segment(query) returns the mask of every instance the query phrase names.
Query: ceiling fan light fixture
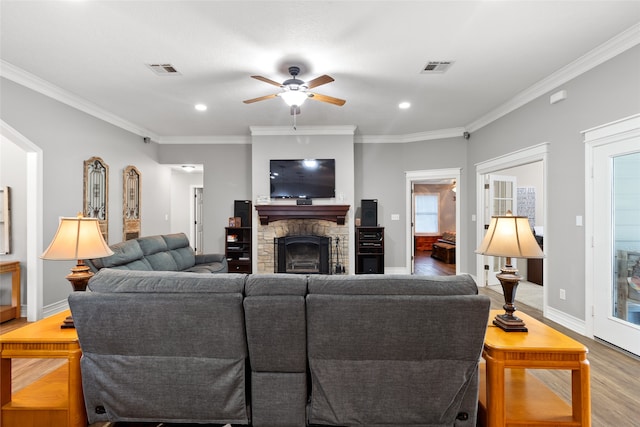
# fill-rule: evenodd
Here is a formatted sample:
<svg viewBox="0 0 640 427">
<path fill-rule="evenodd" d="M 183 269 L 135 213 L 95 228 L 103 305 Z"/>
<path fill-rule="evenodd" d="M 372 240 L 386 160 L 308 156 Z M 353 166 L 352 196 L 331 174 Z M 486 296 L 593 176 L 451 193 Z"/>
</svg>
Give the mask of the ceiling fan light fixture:
<svg viewBox="0 0 640 427">
<path fill-rule="evenodd" d="M 288 90 L 279 94 L 279 95 L 285 102 L 289 106 L 301 106 L 307 98 L 308 96 L 306 92 L 294 90 Z"/>
</svg>

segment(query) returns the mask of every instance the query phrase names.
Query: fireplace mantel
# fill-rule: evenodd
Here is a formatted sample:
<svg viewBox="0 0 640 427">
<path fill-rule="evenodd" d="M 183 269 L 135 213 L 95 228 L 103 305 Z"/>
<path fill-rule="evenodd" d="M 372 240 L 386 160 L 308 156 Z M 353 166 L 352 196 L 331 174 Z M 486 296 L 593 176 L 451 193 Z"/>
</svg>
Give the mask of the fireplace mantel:
<svg viewBox="0 0 640 427">
<path fill-rule="evenodd" d="M 271 205 L 256 205 L 255 207 L 258 213 L 261 225 L 267 225 L 272 221 L 292 219 L 321 219 L 335 222 L 339 225 L 344 225 L 347 213 L 350 207 L 349 205 L 286 205 L 275 204 Z"/>
</svg>

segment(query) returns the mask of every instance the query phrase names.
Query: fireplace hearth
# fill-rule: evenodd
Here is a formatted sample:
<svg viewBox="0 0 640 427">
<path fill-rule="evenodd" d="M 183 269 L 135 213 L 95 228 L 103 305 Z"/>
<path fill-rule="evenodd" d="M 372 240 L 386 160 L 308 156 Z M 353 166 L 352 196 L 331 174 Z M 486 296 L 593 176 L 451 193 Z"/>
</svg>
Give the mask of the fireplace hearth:
<svg viewBox="0 0 640 427">
<path fill-rule="evenodd" d="M 329 274 L 331 263 L 331 238 L 326 236 L 304 235 L 297 236 L 287 236 L 274 238 L 274 271 L 278 273 L 305 274 Z"/>
</svg>

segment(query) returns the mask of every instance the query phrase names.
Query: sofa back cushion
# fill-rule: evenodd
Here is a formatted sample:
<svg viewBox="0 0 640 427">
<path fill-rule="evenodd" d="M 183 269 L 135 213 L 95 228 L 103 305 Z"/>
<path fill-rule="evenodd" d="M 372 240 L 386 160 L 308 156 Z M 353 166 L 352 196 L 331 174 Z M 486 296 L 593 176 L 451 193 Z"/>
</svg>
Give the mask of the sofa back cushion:
<svg viewBox="0 0 640 427">
<path fill-rule="evenodd" d="M 477 393 L 477 366 L 483 344 L 490 303 L 487 297 L 475 295 L 477 289 L 472 279 L 464 276 L 445 280 L 438 278 L 412 279 L 417 276 L 375 278 L 366 276 L 342 277 L 345 287 L 340 289 L 333 278 L 312 276 L 309 280 L 309 293 L 306 299 L 308 357 L 312 383 L 309 416 L 309 423 L 340 425 L 424 425 L 435 426 L 454 425 L 466 392 L 470 389 Z M 463 410 L 473 419 L 476 406 Z"/>
<path fill-rule="evenodd" d="M 391 275 L 384 275 L 372 274 L 368 275 L 342 276 L 336 275 L 313 275 L 309 277 L 308 290 L 310 294 L 353 295 L 478 295 L 477 285 L 471 276 L 467 274 L 448 276 L 439 276 Z"/>
<path fill-rule="evenodd" d="M 165 241 L 161 235 L 154 236 L 150 236 L 139 238 L 137 240 L 142 250 L 146 260 L 149 262 L 153 270 L 160 271 L 178 271 L 177 263 L 169 251 Z"/>
<path fill-rule="evenodd" d="M 103 269 L 93 277 L 90 286 L 94 292 L 78 292 L 68 298 L 83 353 L 81 362 L 84 397 L 90 423 L 110 421 L 224 423 L 245 424 L 249 423 L 246 364 L 247 354 L 244 315 L 242 304 L 244 276 L 236 274 L 206 275 L 194 273 L 170 273 Z"/>
<path fill-rule="evenodd" d="M 86 260 L 87 264 L 95 271 L 105 268 L 127 269 L 136 270 L 151 270 L 153 269 L 146 259 L 144 258 L 144 254 L 137 240 L 130 240 L 115 244 L 110 246 L 114 254 L 107 257 L 89 260 Z"/>
<path fill-rule="evenodd" d="M 195 265 L 195 252 L 191 247 L 187 236 L 183 233 L 176 233 L 174 234 L 162 235 L 167 247 L 175 261 L 177 266 L 177 269 L 182 271 L 190 268 Z"/>
</svg>

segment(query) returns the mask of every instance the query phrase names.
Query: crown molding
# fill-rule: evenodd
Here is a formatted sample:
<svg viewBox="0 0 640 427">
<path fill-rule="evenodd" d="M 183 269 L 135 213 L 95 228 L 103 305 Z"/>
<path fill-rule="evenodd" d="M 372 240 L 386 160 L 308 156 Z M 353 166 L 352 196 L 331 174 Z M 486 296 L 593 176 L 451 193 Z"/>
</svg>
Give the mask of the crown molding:
<svg viewBox="0 0 640 427">
<path fill-rule="evenodd" d="M 356 128 L 354 125 L 346 125 L 342 126 L 299 126 L 295 127 L 287 126 L 250 126 L 251 136 L 271 136 L 294 135 L 354 135 Z"/>
<path fill-rule="evenodd" d="M 0 60 L 0 76 L 4 77 L 14 82 L 88 114 L 113 125 L 143 137 L 148 137 L 155 141 L 159 137 L 155 133 L 111 113 L 92 103 L 34 75 L 3 60 Z"/>
<path fill-rule="evenodd" d="M 355 137 L 355 143 L 405 143 L 416 142 L 440 139 L 459 137 L 462 137 L 466 129 L 462 127 L 457 127 L 455 128 L 444 129 L 401 135 L 363 135 Z"/>
<path fill-rule="evenodd" d="M 605 62 L 640 43 L 640 23 L 635 25 L 550 75 L 521 92 L 507 102 L 467 125 L 466 128 L 469 132 L 473 132 L 483 127 L 554 89 Z"/>
<path fill-rule="evenodd" d="M 228 135 L 226 136 L 163 136 L 154 141 L 160 144 L 180 144 L 184 145 L 191 144 L 195 145 L 218 144 L 234 144 L 238 145 L 247 144 L 251 144 L 251 138 L 247 135 Z"/>
</svg>

